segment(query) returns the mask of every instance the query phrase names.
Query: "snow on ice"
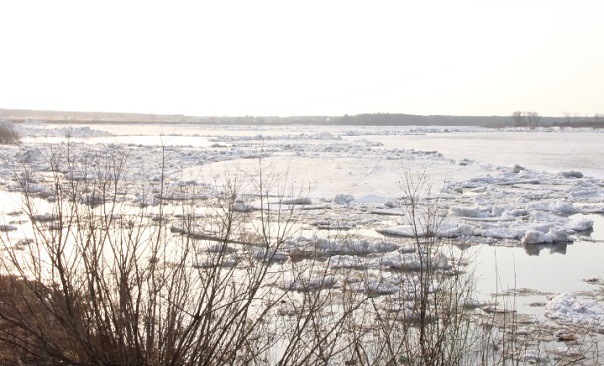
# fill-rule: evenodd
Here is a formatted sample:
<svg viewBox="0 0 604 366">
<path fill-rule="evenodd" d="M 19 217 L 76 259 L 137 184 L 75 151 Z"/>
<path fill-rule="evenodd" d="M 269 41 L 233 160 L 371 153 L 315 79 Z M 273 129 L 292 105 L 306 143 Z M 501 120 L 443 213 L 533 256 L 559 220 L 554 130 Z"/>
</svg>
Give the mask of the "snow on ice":
<svg viewBox="0 0 604 366">
<path fill-rule="evenodd" d="M 182 192 L 183 179 L 202 188 L 209 183 L 202 172 L 194 176 L 195 169 L 202 171 L 208 167 L 235 161 L 252 160 L 261 156 L 268 160 L 282 161 L 287 159 L 292 180 L 302 183 L 308 181 L 310 174 L 317 190 L 349 187 L 349 192 L 341 193 L 331 191 L 333 199 L 308 196 L 280 200 L 280 204 L 291 204 L 312 209 L 341 206 L 336 211 L 344 217 L 361 212 L 371 215 L 402 217 L 396 225 L 378 225 L 375 229 L 381 234 L 405 237 L 425 234 L 423 227 L 414 233 L 404 219 L 407 205 L 396 177 L 403 164 L 410 168 L 430 166 L 426 174 L 435 173 L 434 183 L 444 171 L 451 175 L 440 189 L 423 198 L 427 201 L 437 201 L 447 212 L 441 211 L 446 217 L 434 234 L 444 238 L 467 238 L 472 237 L 511 240 L 530 245 L 574 241 L 578 236 L 588 236 L 594 221 L 583 218 L 581 214 L 604 213 L 604 194 L 601 180 L 583 176 L 581 172 L 572 170 L 553 173 L 532 170 L 516 164 L 511 167 L 492 166 L 474 163 L 460 165 L 436 152 L 385 148 L 374 140 L 349 140 L 354 137 L 398 133 L 402 131 L 319 131 L 295 134 L 217 135 L 207 139 L 219 144 L 227 141 L 229 145 L 210 145 L 205 148 L 186 146 L 164 146 L 168 184 L 163 196 L 173 200 L 187 199 Z M 50 147 L 43 138 L 3 149 L 0 153 L 0 177 L 8 191 L 20 189 L 14 173 L 20 168 L 14 162 L 31 164 L 34 170 L 46 170 Z M 85 137 L 90 138 L 110 135 L 105 131 L 84 126 L 51 125 L 36 120 L 13 125 L 19 133 L 27 137 Z M 159 179 L 151 165 L 156 161 L 157 148 L 153 146 L 131 144 L 108 147 L 122 151 L 134 161 L 132 175 L 151 184 Z M 74 150 L 84 151 L 90 161 L 101 160 L 108 145 L 72 141 Z M 295 159 L 305 159 L 312 156 L 314 162 L 326 162 L 321 169 L 296 169 Z M 351 169 L 350 176 L 338 172 L 334 172 L 335 183 L 329 186 L 327 173 L 330 163 Z M 130 197 L 133 202 L 145 205 L 158 203 L 155 194 Z M 239 201 L 234 209 L 245 212 L 260 208 L 257 203 Z M 408 133 L 440 133 L 442 128 L 412 128 Z M 65 174 L 67 179 L 85 179 L 81 171 L 70 171 Z M 33 182 L 26 189 L 42 193 L 45 188 Z M 333 222 L 347 222 L 347 228 L 359 228 L 358 224 L 342 218 Z M 459 132 L 475 131 L 477 128 L 458 128 Z M 315 200 L 328 205 L 310 207 Z M 330 225 L 319 228 L 341 228 L 343 225 Z M 358 164 L 367 164 L 367 171 L 360 170 Z M 448 134 L 457 130 L 447 129 Z M 392 176 L 393 182 L 385 181 Z M 384 159 L 395 157 L 395 161 Z"/>
<path fill-rule="evenodd" d="M 546 305 L 545 315 L 549 318 L 561 323 L 566 324 L 578 325 L 588 327 L 594 329 L 600 333 L 604 334 L 604 303 L 600 301 L 582 299 L 569 294 L 563 293 L 553 297 Z"/>
<path fill-rule="evenodd" d="M 214 134 L 195 137 L 208 140 L 204 146 L 139 144 L 136 139 L 124 144 L 105 144 L 98 139 L 113 136 L 100 125 L 94 127 L 50 125 L 37 120 L 13 125 L 24 139 L 19 146 L 4 146 L 0 151 L 0 188 L 7 192 L 25 190 L 52 201 L 51 193 L 44 185 L 34 181 L 22 186 L 21 168 L 26 164 L 33 173 L 48 171 L 51 152 L 65 147 L 68 136 L 73 154 L 83 154 L 90 163 L 99 162 L 108 157 L 108 150 L 130 159 L 129 174 L 123 177 L 141 183 L 142 190 L 121 195 L 120 199 L 141 206 L 154 205 L 159 202 L 158 183 L 163 179 L 166 184 L 161 198 L 175 201 L 188 199 L 192 193 L 199 199 L 207 199 L 220 176 L 257 171 L 259 157 L 272 169 L 287 171 L 287 178 L 295 185 L 310 187 L 308 193 L 294 198 L 281 197 L 271 198 L 271 209 L 287 207 L 302 211 L 300 224 L 305 236 L 287 239 L 281 249 L 270 258 L 275 262 L 284 263 L 295 258 L 318 258 L 344 270 L 371 269 L 391 271 L 416 270 L 423 265 L 415 247 L 407 240 L 417 235 L 462 240 L 469 243 L 495 243 L 499 240 L 527 246 L 589 240 L 595 222 L 584 215 L 604 213 L 604 181 L 571 169 L 558 172 L 538 171 L 511 161 L 509 166 L 499 166 L 468 159 L 453 160 L 436 151 L 422 151 L 381 143 L 381 137 L 446 133 L 443 127 L 415 127 L 404 130 L 334 128 L 296 133 L 286 132 L 284 127 L 258 127 L 253 133 L 249 127 L 214 127 Z M 440 224 L 431 229 L 409 226 L 409 203 L 400 184 L 402 169 L 425 173 L 432 188 L 421 200 L 420 204 L 436 205 Z M 562 294 L 551 299 L 546 308 L 546 316 L 559 322 L 594 326 L 604 330 L 604 307 L 601 302 L 582 300 L 572 295 Z M 391 278 L 372 278 L 364 282 L 356 281 L 353 275 L 347 281 L 361 290 L 377 294 L 391 294 L 403 290 L 402 285 Z M 302 292 L 342 285 L 337 277 L 317 278 L 287 283 L 283 286 Z M 255 198 L 258 192 L 250 191 L 242 194 L 232 207 L 236 212 L 251 213 L 264 207 Z M 208 247 L 208 259 L 195 264 L 200 267 L 214 266 L 211 254 L 223 249 L 219 243 Z M 19 226 L 11 223 L 6 210 L 0 231 L 12 234 L 19 231 Z M 447 129 L 447 133 L 490 132 L 484 128 L 461 127 Z M 84 180 L 90 177 L 77 170 L 64 171 L 65 179 Z M 442 270 L 450 268 L 450 260 L 442 255 L 430 259 Z M 228 251 L 227 267 L 239 265 L 241 253 Z M 247 252 L 252 258 L 263 259 L 268 255 L 264 250 Z M 158 172 L 160 149 L 163 153 L 165 171 L 162 177 Z M 82 197 L 83 203 L 95 204 L 96 196 Z M 36 220 L 53 220 L 52 215 L 41 213 Z M 560 132 L 564 130 L 539 128 L 538 132 Z M 510 128 L 504 131 L 531 133 L 523 129 Z M 173 233 L 188 234 L 175 224 Z M 527 354 L 526 359 L 539 359 L 537 355 Z M 350 235 L 331 234 L 350 231 Z"/>
</svg>

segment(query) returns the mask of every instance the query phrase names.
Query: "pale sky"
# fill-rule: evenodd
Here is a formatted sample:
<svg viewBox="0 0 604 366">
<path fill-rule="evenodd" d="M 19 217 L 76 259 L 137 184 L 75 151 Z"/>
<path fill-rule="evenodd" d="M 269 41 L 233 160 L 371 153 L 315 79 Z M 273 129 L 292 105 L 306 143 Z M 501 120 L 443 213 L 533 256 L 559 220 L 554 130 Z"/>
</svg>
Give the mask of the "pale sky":
<svg viewBox="0 0 604 366">
<path fill-rule="evenodd" d="M 583 116 L 604 113 L 604 0 L 464 0 L 420 1 L 288 0 L 178 1 L 56 1 L 0 0 L 0 108 L 161 113 L 205 116 L 242 115 L 336 115 L 367 113 L 392 113 L 470 115 L 510 115 L 514 110 L 535 111 L 544 116 L 562 116 L 564 111 Z"/>
</svg>

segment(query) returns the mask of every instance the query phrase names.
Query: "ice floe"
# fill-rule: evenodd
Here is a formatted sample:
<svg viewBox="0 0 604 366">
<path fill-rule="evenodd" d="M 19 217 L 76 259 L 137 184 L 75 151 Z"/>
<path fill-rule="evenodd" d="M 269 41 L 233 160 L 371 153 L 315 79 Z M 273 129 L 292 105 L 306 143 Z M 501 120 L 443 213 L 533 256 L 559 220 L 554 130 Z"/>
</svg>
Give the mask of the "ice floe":
<svg viewBox="0 0 604 366">
<path fill-rule="evenodd" d="M 448 179 L 440 192 L 433 192 L 430 199 L 439 200 L 447 212 L 446 223 L 433 234 L 443 238 L 465 238 L 474 237 L 517 241 L 526 245 L 572 241 L 592 229 L 592 222 L 572 215 L 604 212 L 604 195 L 602 181 L 584 176 L 580 171 L 570 170 L 554 173 L 534 171 L 523 165 L 516 164 L 508 168 L 466 162 L 463 167 L 475 176 L 459 180 Z M 166 183 L 162 198 L 177 201 L 191 198 L 191 189 L 183 189 L 182 180 L 184 172 L 192 172 L 195 167 L 236 160 L 278 157 L 325 157 L 329 159 L 371 159 L 366 173 L 372 175 L 386 163 L 384 157 L 409 162 L 421 160 L 429 164 L 446 168 L 454 163 L 435 151 L 421 151 L 386 147 L 374 140 L 362 139 L 350 141 L 343 139 L 359 136 L 454 132 L 489 131 L 481 128 L 462 128 L 418 127 L 405 130 L 325 131 L 280 134 L 230 135 L 213 136 L 210 140 L 222 145 L 211 145 L 205 148 L 181 146 L 163 146 L 166 163 L 163 178 L 153 172 L 153 163 L 158 161 L 156 148 L 152 146 L 132 145 L 121 146 L 123 153 L 138 164 L 131 165 L 135 171 L 130 175 L 151 183 L 164 179 Z M 371 193 L 358 196 L 353 193 L 338 193 L 329 200 L 310 196 L 280 199 L 281 204 L 298 205 L 308 209 L 330 209 L 326 204 L 347 206 L 351 212 L 361 210 L 369 215 L 404 216 L 406 203 L 400 192 L 391 191 L 390 195 Z M 37 120 L 14 125 L 25 136 L 70 136 L 91 137 L 108 135 L 100 126 L 98 130 L 85 126 L 64 126 L 47 124 Z M 49 147 L 41 143 L 25 143 L 18 149 L 6 149 L 0 153 L 0 161 L 33 165 L 38 172 L 48 169 Z M 18 186 L 13 169 L 3 164 L 0 174 L 9 190 L 25 189 L 50 198 L 51 194 L 43 184 L 31 181 L 26 187 Z M 317 229 L 344 230 L 360 227 L 360 221 L 346 220 L 347 212 L 342 207 L 340 218 L 315 220 Z M 379 233 L 404 237 L 427 234 L 420 229 L 416 234 L 407 225 L 399 225 L 377 227 Z M 73 142 L 74 153 L 78 149 L 94 160 L 102 155 L 106 145 L 95 145 Z M 128 199 L 141 206 L 158 204 L 157 194 L 135 192 Z M 235 211 L 250 212 L 262 208 L 253 202 L 240 201 L 233 206 Z M 65 173 L 65 177 L 72 180 L 85 179 L 82 171 L 70 170 Z M 96 202 L 98 196 L 82 197 L 85 202 Z M 255 141 L 271 141 L 259 149 Z M 198 192 L 197 197 L 205 197 L 206 193 Z M 197 180 L 198 187 L 203 187 L 204 182 Z M 526 131 L 518 128 L 509 131 Z"/>
<path fill-rule="evenodd" d="M 306 194 L 290 197 L 276 195 L 260 203 L 254 186 L 242 184 L 240 195 L 229 207 L 239 215 L 255 219 L 261 210 L 308 210 L 295 219 L 303 234 L 288 236 L 276 251 L 260 249 L 256 246 L 242 248 L 249 237 L 232 237 L 226 245 L 218 232 L 201 228 L 191 229 L 172 220 L 172 232 L 209 242 L 192 266 L 198 270 L 249 265 L 263 259 L 284 267 L 307 259 L 316 260 L 336 274 L 326 271 L 283 283 L 281 288 L 304 292 L 344 287 L 377 296 L 400 294 L 402 298 L 412 293 L 413 282 L 402 283 L 399 278 L 425 267 L 428 259 L 437 270 L 447 271 L 456 262 L 440 252 L 428 257 L 420 255 L 410 239 L 418 236 L 474 244 L 479 243 L 514 245 L 535 249 L 545 244 L 570 243 L 577 240 L 599 242 L 591 237 L 595 222 L 587 215 L 604 213 L 604 181 L 574 169 L 565 169 L 559 172 L 534 170 L 523 159 L 511 160 L 508 166 L 499 166 L 468 158 L 451 159 L 432 148 L 427 151 L 383 142 L 382 137 L 454 133 L 494 133 L 502 131 L 470 127 L 428 127 L 357 129 L 346 127 L 311 130 L 305 127 L 295 132 L 276 126 L 242 127 L 213 126 L 213 136 L 198 136 L 209 141 L 205 146 L 141 144 L 135 140 L 119 146 L 97 142 L 112 135 L 101 126 L 65 126 L 30 121 L 13 126 L 25 139 L 19 146 L 4 146 L 0 151 L 0 189 L 7 191 L 25 191 L 50 202 L 55 198 L 47 182 L 51 158 L 69 143 L 70 153 L 86 158 L 73 166 L 60 165 L 58 172 L 67 182 L 90 183 L 101 178 L 86 164 L 106 161 L 108 148 L 120 152 L 116 155 L 128 159 L 129 174 L 122 176 L 131 187 L 141 187 L 119 195 L 119 199 L 143 207 L 157 205 L 161 202 L 177 205 L 196 200 L 200 206 L 220 195 L 219 178 L 231 169 L 242 177 L 256 171 L 260 159 L 288 172 L 293 183 L 312 187 Z M 563 293 L 551 299 L 546 306 L 546 315 L 557 322 L 586 326 L 604 333 L 604 304 Z M 432 189 L 415 204 L 436 206 L 439 225 L 427 228 L 409 225 L 410 202 L 400 184 L 402 168 L 420 172 L 425 167 Z M 53 214 L 40 212 L 27 219 L 45 223 L 50 228 L 60 229 Z M 78 197 L 76 201 L 93 206 L 103 202 L 97 191 L 91 190 Z M 544 355 L 528 350 L 520 357 L 528 362 L 544 362 Z M 20 226 L 7 219 L 0 229 L 4 234 L 16 234 Z M 484 305 L 480 300 L 468 300 L 461 305 L 470 309 Z M 537 128 L 535 132 L 564 133 L 564 129 Z M 509 128 L 503 131 L 517 133 L 533 133 L 524 129 Z M 372 273 L 363 278 L 359 273 Z"/>
<path fill-rule="evenodd" d="M 25 137 L 88 137 L 111 136 L 111 134 L 107 132 L 91 128 L 87 126 L 65 126 L 53 124 L 49 124 L 42 121 L 30 119 L 22 123 L 16 123 L 12 124 L 13 128 L 20 136 Z"/>
<path fill-rule="evenodd" d="M 593 299 L 589 300 L 579 298 L 570 294 L 563 293 L 555 296 L 547 303 L 545 313 L 547 317 L 561 323 L 577 325 L 588 327 L 594 329 L 599 332 L 604 334 L 604 303 Z"/>
</svg>

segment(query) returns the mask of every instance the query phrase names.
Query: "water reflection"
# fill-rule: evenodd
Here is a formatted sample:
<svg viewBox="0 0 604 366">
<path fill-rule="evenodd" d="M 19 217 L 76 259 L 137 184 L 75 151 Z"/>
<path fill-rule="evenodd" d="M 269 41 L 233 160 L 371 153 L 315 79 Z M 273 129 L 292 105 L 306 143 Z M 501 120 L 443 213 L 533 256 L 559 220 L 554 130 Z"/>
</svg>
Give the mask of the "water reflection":
<svg viewBox="0 0 604 366">
<path fill-rule="evenodd" d="M 561 254 L 565 255 L 567 251 L 567 247 L 568 243 L 556 243 L 552 244 L 533 244 L 524 246 L 525 252 L 530 256 L 539 256 L 541 251 L 548 250 L 550 254 Z"/>
</svg>

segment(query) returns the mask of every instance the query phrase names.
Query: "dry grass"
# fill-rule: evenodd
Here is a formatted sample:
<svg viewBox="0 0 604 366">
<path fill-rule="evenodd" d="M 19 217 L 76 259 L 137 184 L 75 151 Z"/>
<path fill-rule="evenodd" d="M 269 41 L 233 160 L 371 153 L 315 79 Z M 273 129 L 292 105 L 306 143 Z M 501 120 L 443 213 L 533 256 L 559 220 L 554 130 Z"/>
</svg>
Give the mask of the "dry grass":
<svg viewBox="0 0 604 366">
<path fill-rule="evenodd" d="M 45 300 L 55 297 L 56 293 L 39 282 L 9 275 L 1 275 L 0 280 L 0 364 L 5 365 L 39 364 L 43 346 L 42 338 L 45 332 L 52 332 L 60 348 L 69 348 L 64 333 L 53 325 L 51 314 Z"/>
</svg>

